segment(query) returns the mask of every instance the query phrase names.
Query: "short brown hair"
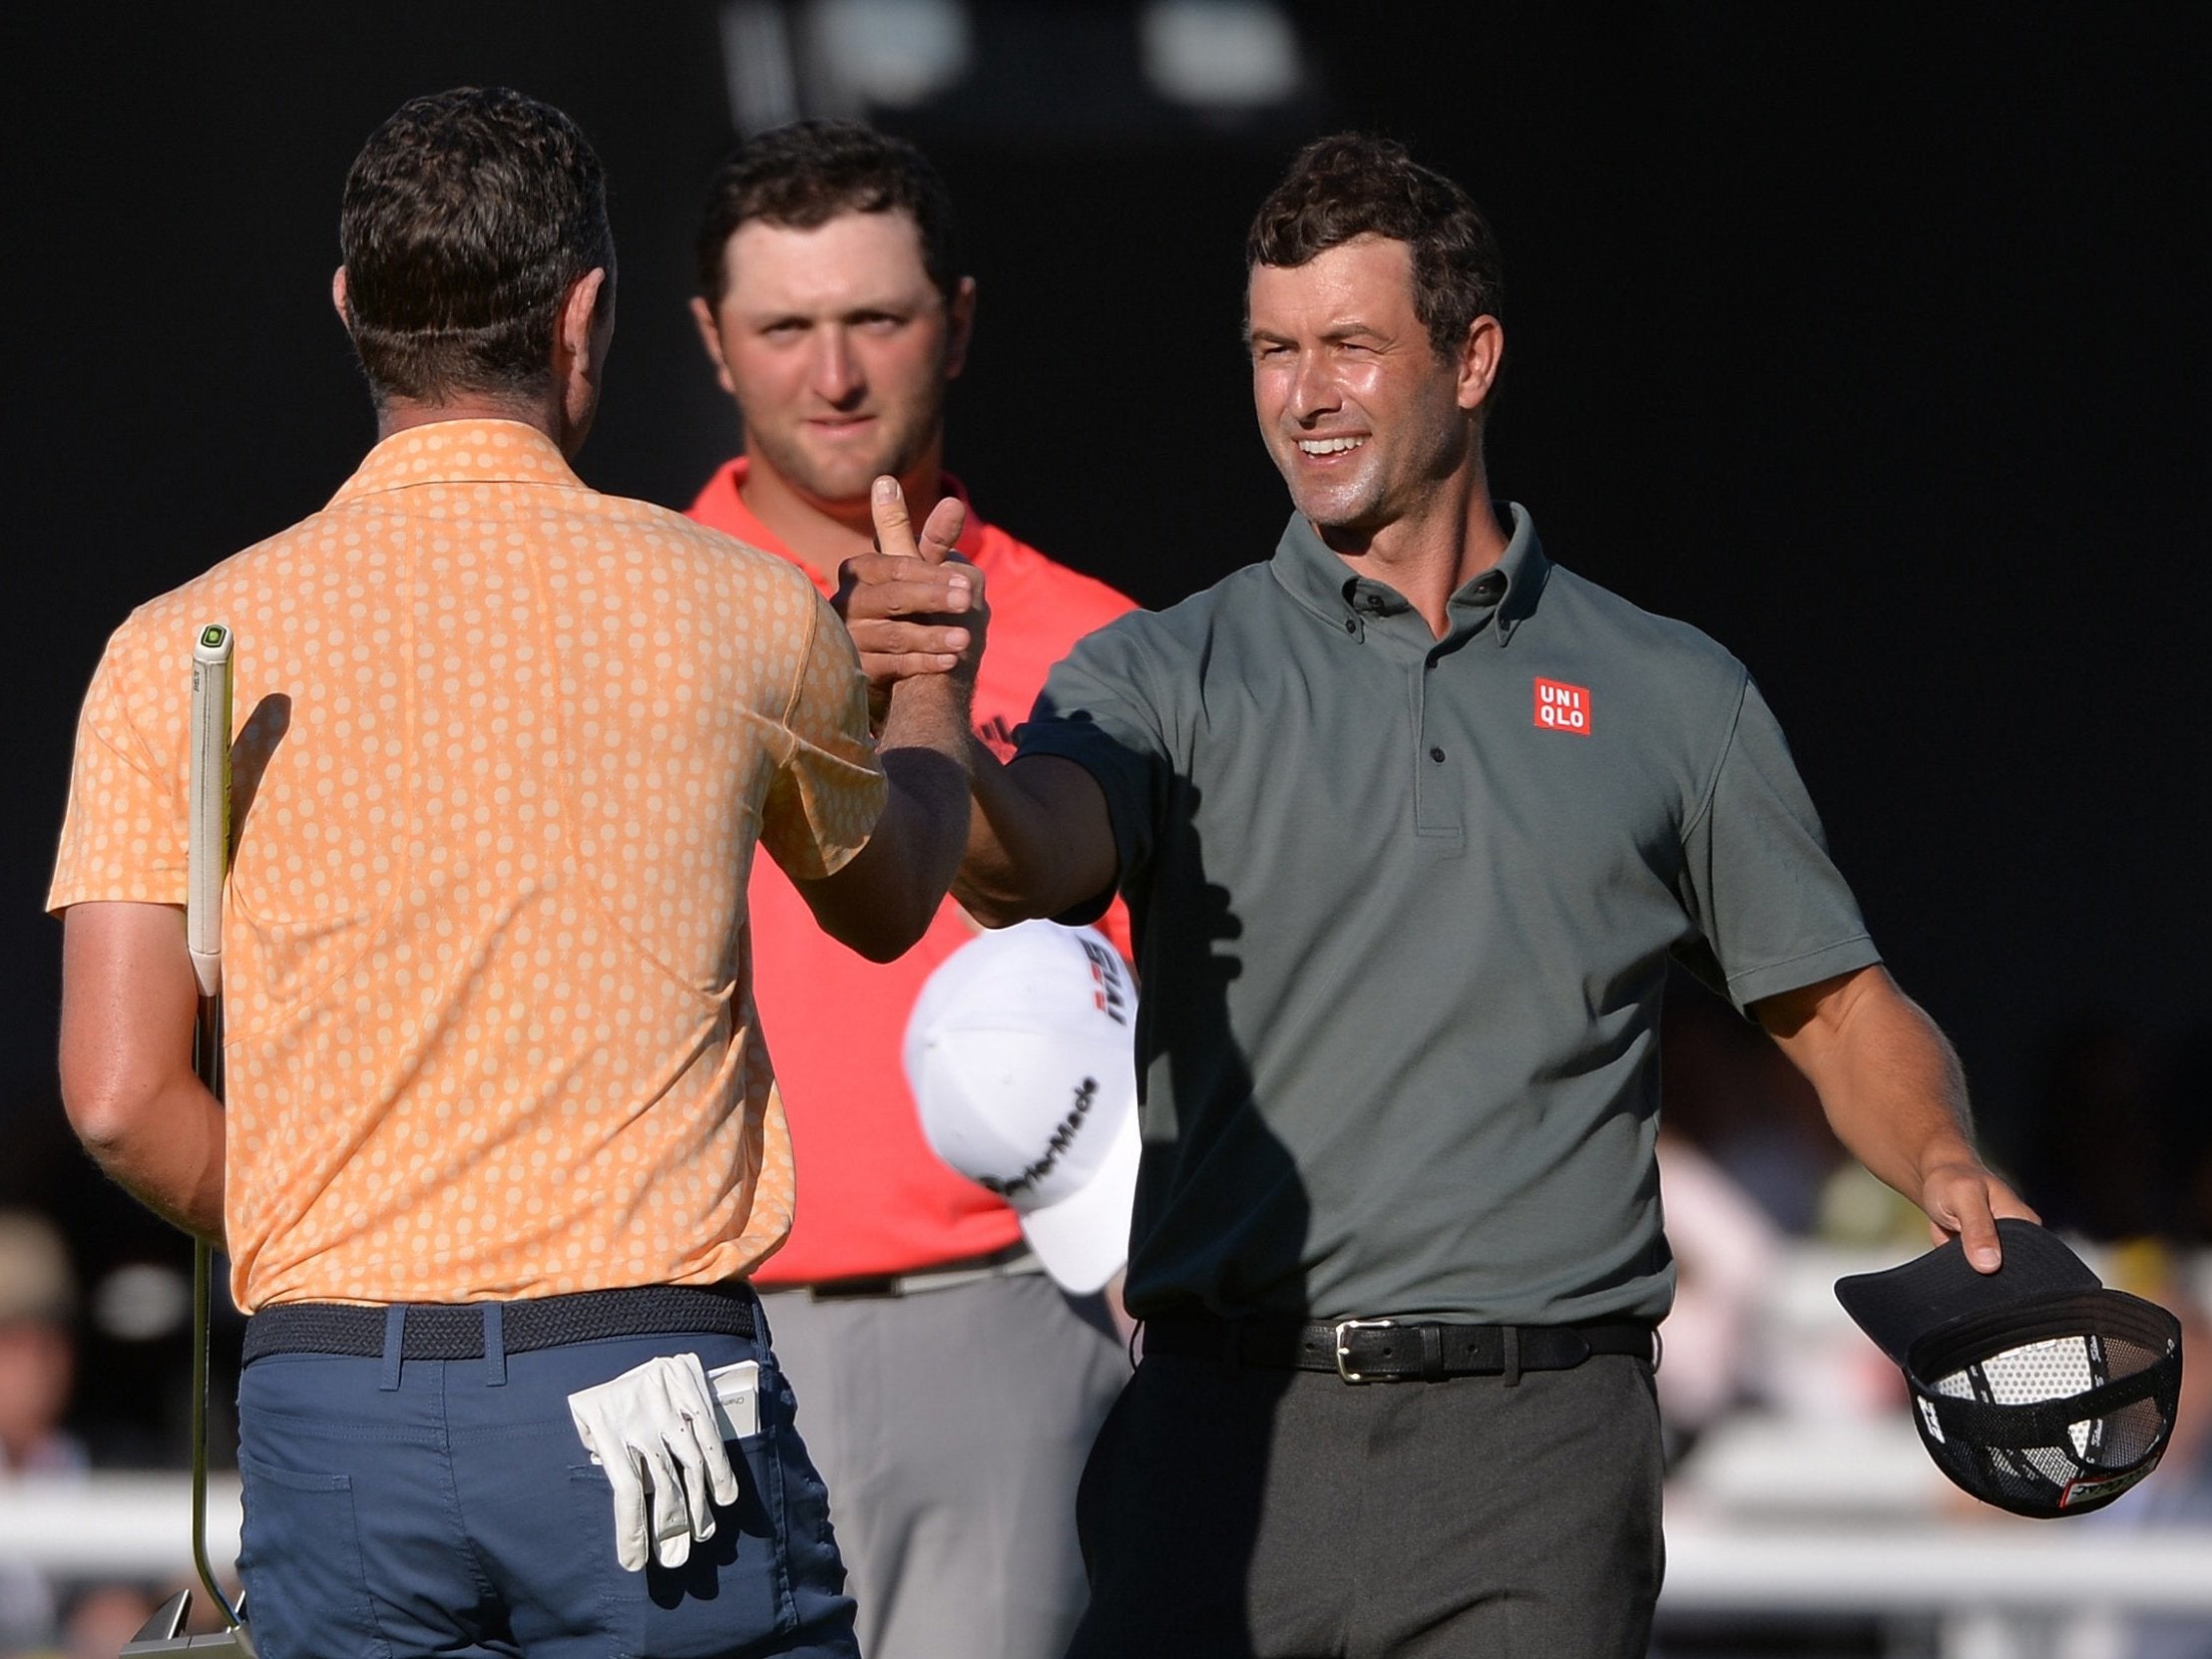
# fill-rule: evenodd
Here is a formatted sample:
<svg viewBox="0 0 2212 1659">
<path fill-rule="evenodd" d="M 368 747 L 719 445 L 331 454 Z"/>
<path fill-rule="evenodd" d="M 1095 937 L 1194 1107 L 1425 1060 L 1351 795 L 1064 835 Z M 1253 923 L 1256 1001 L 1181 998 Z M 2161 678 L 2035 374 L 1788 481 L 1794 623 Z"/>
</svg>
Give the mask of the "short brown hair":
<svg viewBox="0 0 2212 1659">
<path fill-rule="evenodd" d="M 1414 309 L 1440 355 L 1455 352 L 1477 316 L 1502 314 L 1503 271 L 1495 234 L 1466 191 L 1452 180 L 1415 162 L 1403 144 L 1377 136 L 1346 132 L 1316 140 L 1303 148 L 1255 215 L 1246 240 L 1247 270 L 1260 264 L 1293 268 L 1336 246 L 1367 234 L 1406 242 L 1411 252 Z"/>
<path fill-rule="evenodd" d="M 710 184 L 697 228 L 695 246 L 700 294 L 711 305 L 718 304 L 727 286 L 726 243 L 739 226 L 750 220 L 809 230 L 847 212 L 907 211 L 917 225 L 924 267 L 935 288 L 950 302 L 961 278 L 957 228 L 951 198 L 936 170 L 913 144 L 849 119 L 806 119 L 770 130 L 745 141 L 724 161 Z"/>
<path fill-rule="evenodd" d="M 343 193 L 340 225 L 348 326 L 373 395 L 432 401 L 461 390 L 536 397 L 548 386 L 559 309 L 574 283 L 596 266 L 614 272 L 614 251 L 602 166 L 580 129 L 561 111 L 506 88 L 464 87 L 406 102 L 370 136 L 350 170 Z M 612 280 L 599 301 L 612 303 Z"/>
</svg>

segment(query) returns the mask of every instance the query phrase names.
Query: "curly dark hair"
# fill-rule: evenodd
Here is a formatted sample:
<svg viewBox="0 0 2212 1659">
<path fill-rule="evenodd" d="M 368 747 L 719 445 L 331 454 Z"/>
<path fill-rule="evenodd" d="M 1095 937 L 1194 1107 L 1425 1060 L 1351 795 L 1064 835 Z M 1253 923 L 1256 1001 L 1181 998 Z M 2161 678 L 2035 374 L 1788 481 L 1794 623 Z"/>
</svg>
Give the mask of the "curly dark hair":
<svg viewBox="0 0 2212 1659">
<path fill-rule="evenodd" d="M 709 305 L 718 305 L 727 284 L 726 247 L 737 227 L 752 219 L 809 230 L 847 212 L 907 211 L 918 228 L 924 267 L 933 284 L 950 302 L 961 278 L 957 224 L 950 196 L 934 167 L 913 144 L 849 119 L 805 119 L 764 132 L 746 141 L 725 159 L 711 183 L 699 218 L 695 240 L 699 291 Z"/>
<path fill-rule="evenodd" d="M 465 87 L 408 101 L 371 134 L 348 173 L 339 216 L 348 326 L 374 397 L 432 401 L 463 391 L 532 397 L 548 387 L 558 311 L 574 283 L 597 266 L 609 271 L 599 304 L 611 305 L 615 256 L 602 165 L 580 129 L 562 112 L 510 89 Z"/>
<path fill-rule="evenodd" d="M 1502 314 L 1503 270 L 1495 234 L 1466 191 L 1450 179 L 1415 162 L 1403 144 L 1377 136 L 1343 132 L 1305 145 L 1258 210 L 1246 238 L 1246 265 L 1300 266 L 1330 248 L 1368 234 L 1406 242 L 1411 252 L 1414 310 L 1441 355 L 1456 351 L 1477 316 Z"/>
</svg>

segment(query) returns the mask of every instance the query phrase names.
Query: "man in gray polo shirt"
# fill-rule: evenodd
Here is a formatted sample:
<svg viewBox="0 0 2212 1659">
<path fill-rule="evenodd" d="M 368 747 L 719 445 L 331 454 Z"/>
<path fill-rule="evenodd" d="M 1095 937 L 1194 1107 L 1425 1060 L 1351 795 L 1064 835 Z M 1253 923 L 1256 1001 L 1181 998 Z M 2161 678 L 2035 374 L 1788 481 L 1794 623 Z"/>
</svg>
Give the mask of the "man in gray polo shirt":
<svg viewBox="0 0 2212 1659">
<path fill-rule="evenodd" d="M 1258 423 L 1297 508 L 1273 556 L 1165 613 L 1129 616 L 1089 636 L 1054 673 L 1009 767 L 979 765 L 963 900 L 985 922 L 1096 916 L 1118 885 L 1133 915 L 1142 983 L 1143 1160 L 1125 1297 L 1146 1324 L 1144 1359 L 1094 1448 L 1079 1507 L 1093 1596 L 1074 1655 L 1641 1655 L 1660 1579 L 1659 1458 L 1649 1336 L 1672 1291 L 1654 1161 L 1659 1002 L 1671 957 L 1764 1024 L 1813 1082 L 1844 1143 L 1992 1270 L 1995 1216 L 2031 1213 L 1978 1161 L 1952 1050 L 1882 970 L 1771 714 L 1738 661 L 1694 629 L 1644 613 L 1547 560 L 1527 511 L 1490 502 L 1481 433 L 1503 346 L 1495 243 L 1467 195 L 1389 142 L 1345 136 L 1310 145 L 1260 210 L 1248 244 L 1248 325 Z M 861 568 L 847 617 L 872 620 L 870 672 L 898 671 L 889 648 L 952 649 L 959 636 L 891 620 L 924 609 L 930 574 L 894 539 Z"/>
</svg>

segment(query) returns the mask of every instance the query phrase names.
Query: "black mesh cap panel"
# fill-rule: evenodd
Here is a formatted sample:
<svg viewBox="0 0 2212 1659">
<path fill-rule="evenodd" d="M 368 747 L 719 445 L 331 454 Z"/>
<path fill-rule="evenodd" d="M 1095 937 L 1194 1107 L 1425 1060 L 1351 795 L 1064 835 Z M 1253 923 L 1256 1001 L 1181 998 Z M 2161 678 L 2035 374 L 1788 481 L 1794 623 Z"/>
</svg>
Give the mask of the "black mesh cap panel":
<svg viewBox="0 0 2212 1659">
<path fill-rule="evenodd" d="M 2007 1511 L 2043 1518 L 2084 1513 L 2109 1503 L 2153 1470 L 2163 1452 L 2176 1410 L 2181 1364 L 2179 1324 L 2165 1310 L 2123 1293 L 2098 1290 L 1953 1324 L 1915 1345 L 1905 1374 L 1914 1394 L 1916 1428 L 1937 1465 L 1968 1492 Z"/>
</svg>

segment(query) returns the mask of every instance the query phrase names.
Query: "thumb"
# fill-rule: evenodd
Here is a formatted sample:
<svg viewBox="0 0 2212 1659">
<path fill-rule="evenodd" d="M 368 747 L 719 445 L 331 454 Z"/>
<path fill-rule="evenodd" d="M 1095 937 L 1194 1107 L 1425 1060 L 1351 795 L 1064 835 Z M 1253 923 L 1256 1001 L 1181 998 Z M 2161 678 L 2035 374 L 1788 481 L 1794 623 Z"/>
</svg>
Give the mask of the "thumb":
<svg viewBox="0 0 2212 1659">
<path fill-rule="evenodd" d="M 1995 1225 L 1991 1194 L 1982 1180 L 1962 1176 L 1946 1181 L 1932 1193 L 1928 1213 L 1933 1223 L 1944 1233 L 1958 1236 L 1969 1264 L 1979 1273 L 1994 1273 L 2001 1265 L 2001 1244 Z"/>
<path fill-rule="evenodd" d="M 965 505 L 956 497 L 949 496 L 940 500 L 926 518 L 919 542 L 919 556 L 928 564 L 942 564 L 952 555 L 965 524 Z"/>
<path fill-rule="evenodd" d="M 930 565 L 942 564 L 951 555 L 965 524 L 966 507 L 956 496 L 942 498 L 928 515 L 917 539 L 909 508 L 898 480 L 889 474 L 877 477 L 872 486 L 870 503 L 877 548 L 884 554 L 895 557 L 915 557 Z"/>
<path fill-rule="evenodd" d="M 877 548 L 886 556 L 920 558 L 910 514 L 898 479 L 884 474 L 873 481 L 870 497 L 870 508 Z"/>
</svg>

